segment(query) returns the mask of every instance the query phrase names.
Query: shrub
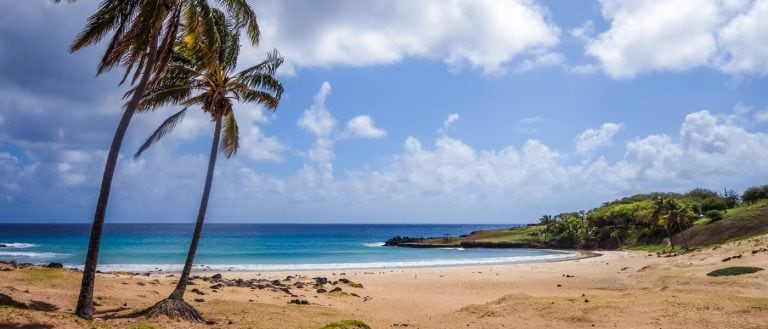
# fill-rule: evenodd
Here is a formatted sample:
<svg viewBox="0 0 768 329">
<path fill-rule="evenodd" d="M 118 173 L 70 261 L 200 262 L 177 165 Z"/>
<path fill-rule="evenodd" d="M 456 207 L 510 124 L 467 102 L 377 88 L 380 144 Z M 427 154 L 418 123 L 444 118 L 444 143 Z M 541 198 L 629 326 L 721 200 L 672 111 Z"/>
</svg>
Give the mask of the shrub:
<svg viewBox="0 0 768 329">
<path fill-rule="evenodd" d="M 728 207 L 725 199 L 718 197 L 708 198 L 703 200 L 700 207 L 702 211 L 706 213 L 711 210 L 726 210 Z"/>
<path fill-rule="evenodd" d="M 722 213 L 720 211 L 716 210 L 710 210 L 705 213 L 705 216 L 711 219 L 710 223 L 713 223 L 718 221 L 722 219 L 723 217 Z"/>
<path fill-rule="evenodd" d="M 757 267 L 744 267 L 738 266 L 740 267 L 729 267 L 720 269 L 707 273 L 708 276 L 716 277 L 719 276 L 731 276 L 754 273 L 765 269 Z"/>
</svg>

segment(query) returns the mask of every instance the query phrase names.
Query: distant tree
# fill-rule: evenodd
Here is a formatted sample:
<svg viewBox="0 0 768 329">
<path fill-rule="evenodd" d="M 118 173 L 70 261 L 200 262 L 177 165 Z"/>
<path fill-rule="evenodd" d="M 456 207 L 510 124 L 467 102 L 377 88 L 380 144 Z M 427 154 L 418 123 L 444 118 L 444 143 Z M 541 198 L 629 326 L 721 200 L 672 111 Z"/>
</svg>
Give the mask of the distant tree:
<svg viewBox="0 0 768 329">
<path fill-rule="evenodd" d="M 734 190 L 730 189 L 726 189 L 724 192 L 723 199 L 724 199 L 726 204 L 726 208 L 729 209 L 733 208 L 737 206 L 740 200 L 739 196 Z"/>
<path fill-rule="evenodd" d="M 551 224 L 553 223 L 553 219 L 551 215 L 543 215 L 539 220 L 540 224 L 545 225 L 543 233 L 544 239 L 546 241 L 548 241 L 551 237 Z"/>
<path fill-rule="evenodd" d="M 701 202 L 700 207 L 701 212 L 705 213 L 711 210 L 724 210 L 728 209 L 728 204 L 726 198 L 716 197 L 708 197 Z"/>
<path fill-rule="evenodd" d="M 745 190 L 742 195 L 742 201 L 746 203 L 751 204 L 759 200 L 768 199 L 768 185 L 759 186 L 751 187 Z"/>
<path fill-rule="evenodd" d="M 715 198 L 719 197 L 717 193 L 717 192 L 704 188 L 695 188 L 683 195 L 687 197 L 700 199 L 702 200 L 710 198 Z"/>
</svg>

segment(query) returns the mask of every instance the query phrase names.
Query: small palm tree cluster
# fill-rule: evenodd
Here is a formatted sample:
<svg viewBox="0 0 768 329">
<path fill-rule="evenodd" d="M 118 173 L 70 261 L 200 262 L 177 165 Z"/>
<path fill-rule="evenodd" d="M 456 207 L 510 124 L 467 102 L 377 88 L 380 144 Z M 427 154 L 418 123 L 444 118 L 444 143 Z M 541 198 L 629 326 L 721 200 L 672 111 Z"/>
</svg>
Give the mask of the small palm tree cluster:
<svg viewBox="0 0 768 329">
<path fill-rule="evenodd" d="M 672 248 L 674 251 L 674 243 L 672 237 L 677 232 L 681 232 L 681 237 L 683 241 L 683 248 L 688 249 L 687 237 L 686 236 L 684 230 L 691 225 L 690 219 L 692 216 L 692 211 L 688 206 L 680 204 L 673 199 L 669 198 L 658 197 L 654 202 L 653 218 L 657 220 L 659 224 L 665 228 Z"/>
<path fill-rule="evenodd" d="M 133 314 L 153 316 L 159 314 L 196 321 L 202 321 L 200 314 L 183 299 L 203 225 L 212 183 L 213 173 L 218 152 L 230 157 L 236 153 L 239 145 L 238 128 L 232 102 L 254 102 L 273 110 L 278 106 L 283 90 L 282 84 L 274 77 L 283 60 L 277 51 L 270 52 L 265 61 L 235 74 L 240 44 L 240 30 L 245 30 L 251 43 L 258 44 L 260 33 L 255 13 L 245 0 L 103 0 L 70 47 L 71 52 L 98 43 L 108 35 L 112 34 L 98 67 L 100 73 L 119 67 L 124 69 L 123 83 L 130 77 L 131 88 L 126 97 L 123 113 L 108 154 L 93 222 L 80 291 L 75 313 L 82 318 L 91 319 L 93 315 L 93 294 L 100 242 L 112 180 L 123 139 L 134 113 L 149 111 L 168 106 L 182 106 L 182 110 L 169 116 L 136 152 L 136 157 L 172 130 L 182 120 L 188 108 L 198 108 L 210 115 L 214 126 L 213 140 L 205 184 L 194 231 L 186 261 L 176 289 L 168 298 L 143 311 Z M 62 0 L 51 0 L 56 4 Z"/>
</svg>

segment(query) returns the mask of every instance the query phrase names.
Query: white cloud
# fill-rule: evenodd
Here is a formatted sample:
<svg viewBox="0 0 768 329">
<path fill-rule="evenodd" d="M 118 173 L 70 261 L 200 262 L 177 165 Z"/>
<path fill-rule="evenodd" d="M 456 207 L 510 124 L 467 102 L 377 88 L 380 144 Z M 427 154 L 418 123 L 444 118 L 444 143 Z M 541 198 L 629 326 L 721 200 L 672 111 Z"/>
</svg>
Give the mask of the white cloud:
<svg viewBox="0 0 768 329">
<path fill-rule="evenodd" d="M 442 133 L 450 129 L 454 123 L 460 120 L 460 115 L 457 113 L 452 113 L 447 116 L 443 123 L 443 127 L 437 131 L 440 133 Z"/>
<path fill-rule="evenodd" d="M 735 17 L 719 31 L 718 36 L 724 51 L 721 67 L 723 71 L 730 73 L 755 73 L 763 75 L 768 74 L 768 45 L 765 41 L 765 37 L 768 33 L 768 1 L 755 1 L 751 9 Z"/>
<path fill-rule="evenodd" d="M 349 135 L 354 137 L 369 138 L 380 138 L 386 136 L 386 131 L 375 126 L 374 120 L 370 116 L 366 115 L 359 115 L 349 120 L 346 125 L 347 129 L 346 131 Z"/>
<path fill-rule="evenodd" d="M 760 123 L 763 123 L 768 122 L 768 111 L 759 111 L 754 114 L 754 120 Z"/>
<path fill-rule="evenodd" d="M 516 130 L 521 133 L 529 135 L 533 135 L 538 133 L 537 126 L 546 120 L 541 116 L 537 115 L 530 117 L 524 118 L 518 121 L 516 125 Z"/>
<path fill-rule="evenodd" d="M 329 137 L 336 127 L 336 121 L 330 114 L 325 107 L 325 100 L 331 89 L 331 85 L 327 81 L 322 84 L 320 89 L 314 97 L 314 102 L 302 115 L 299 119 L 298 122 L 299 127 L 312 134 L 319 137 Z"/>
<path fill-rule="evenodd" d="M 630 78 L 645 72 L 664 71 L 678 72 L 698 67 L 710 67 L 730 74 L 768 74 L 768 47 L 761 40 L 768 31 L 768 5 L 765 1 L 685 0 L 656 1 L 652 0 L 600 0 L 603 17 L 610 22 L 610 28 L 593 38 L 587 37 L 584 28 L 572 29 L 571 34 L 585 41 L 587 54 L 595 58 L 606 73 L 615 78 Z"/>
<path fill-rule="evenodd" d="M 606 72 L 611 76 L 621 78 L 631 77 L 643 71 L 679 71 L 706 64 L 718 49 L 712 33 L 719 23 L 719 11 L 715 1 L 693 0 L 672 0 L 666 1 L 644 0 L 601 0 L 603 18 L 612 22 L 610 29 L 602 33 L 587 45 L 587 53 L 597 58 Z"/>
<path fill-rule="evenodd" d="M 592 20 L 588 20 L 581 25 L 573 29 L 569 30 L 569 34 L 575 38 L 583 41 L 588 42 L 593 39 L 594 29 L 594 24 Z"/>
<path fill-rule="evenodd" d="M 516 67 L 515 72 L 522 73 L 526 72 L 543 67 L 554 66 L 562 66 L 565 61 L 565 57 L 559 53 L 549 53 L 538 56 L 532 59 L 525 59 Z"/>
<path fill-rule="evenodd" d="M 266 48 L 277 47 L 287 58 L 286 68 L 289 73 L 298 67 L 351 66 L 384 65 L 399 62 L 406 58 L 424 58 L 445 61 L 452 70 L 467 66 L 489 73 L 504 72 L 506 64 L 517 58 L 538 57 L 557 44 L 560 31 L 550 20 L 547 9 L 531 0 L 497 0 L 453 1 L 425 0 L 420 1 L 400 0 L 373 3 L 345 0 L 323 1 L 292 1 L 264 0 L 254 4 L 264 33 L 262 44 Z M 245 51 L 255 54 L 252 49 Z"/>
<path fill-rule="evenodd" d="M 591 152 L 600 147 L 611 145 L 613 137 L 618 131 L 622 129 L 623 124 L 609 123 L 605 123 L 598 129 L 587 129 L 575 137 L 576 151 L 582 154 L 586 154 Z"/>
</svg>

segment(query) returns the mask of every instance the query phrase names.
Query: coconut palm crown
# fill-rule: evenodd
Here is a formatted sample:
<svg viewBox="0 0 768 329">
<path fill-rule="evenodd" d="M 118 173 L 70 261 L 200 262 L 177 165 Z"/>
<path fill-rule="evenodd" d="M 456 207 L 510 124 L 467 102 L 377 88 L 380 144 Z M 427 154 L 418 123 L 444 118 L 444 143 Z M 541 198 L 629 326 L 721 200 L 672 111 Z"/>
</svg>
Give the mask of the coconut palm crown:
<svg viewBox="0 0 768 329">
<path fill-rule="evenodd" d="M 229 158 L 237 152 L 239 144 L 238 127 L 233 110 L 233 100 L 244 103 L 256 102 L 271 110 L 276 109 L 283 91 L 282 85 L 275 77 L 276 70 L 284 61 L 276 49 L 267 55 L 267 59 L 258 64 L 234 74 L 239 51 L 239 35 L 236 24 L 225 19 L 222 14 L 218 16 L 218 33 L 221 46 L 217 47 L 215 56 L 205 55 L 186 37 L 180 40 L 163 75 L 157 78 L 153 86 L 147 90 L 139 105 L 138 112 L 149 111 L 168 105 L 181 105 L 185 108 L 166 119 L 135 153 L 136 158 L 180 123 L 189 107 L 198 106 L 211 116 L 212 121 L 223 120 L 223 126 L 220 151 Z M 126 97 L 133 93 L 130 90 Z"/>
</svg>

